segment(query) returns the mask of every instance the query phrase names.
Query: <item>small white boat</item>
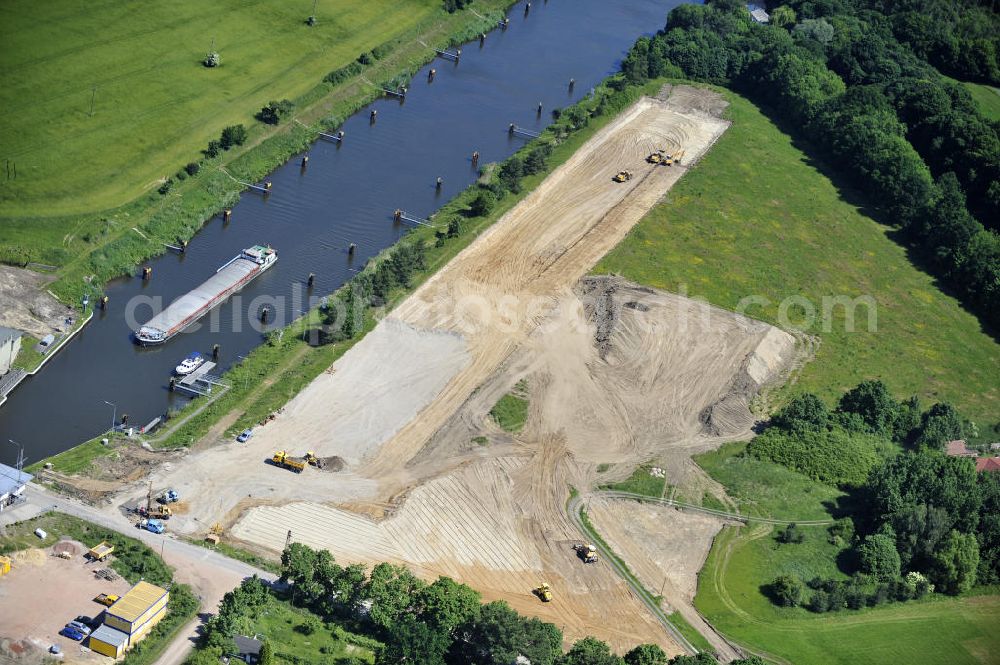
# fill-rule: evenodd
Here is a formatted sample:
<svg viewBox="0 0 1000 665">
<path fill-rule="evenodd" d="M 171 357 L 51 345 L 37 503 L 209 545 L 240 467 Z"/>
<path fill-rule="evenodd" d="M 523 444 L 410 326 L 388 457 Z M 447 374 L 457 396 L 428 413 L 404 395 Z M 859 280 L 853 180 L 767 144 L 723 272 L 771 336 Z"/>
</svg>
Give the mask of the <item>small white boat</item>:
<svg viewBox="0 0 1000 665">
<path fill-rule="evenodd" d="M 193 352 L 180 363 L 176 366 L 174 371 L 177 375 L 182 376 L 187 375 L 193 372 L 205 362 L 205 358 L 198 352 Z"/>
</svg>

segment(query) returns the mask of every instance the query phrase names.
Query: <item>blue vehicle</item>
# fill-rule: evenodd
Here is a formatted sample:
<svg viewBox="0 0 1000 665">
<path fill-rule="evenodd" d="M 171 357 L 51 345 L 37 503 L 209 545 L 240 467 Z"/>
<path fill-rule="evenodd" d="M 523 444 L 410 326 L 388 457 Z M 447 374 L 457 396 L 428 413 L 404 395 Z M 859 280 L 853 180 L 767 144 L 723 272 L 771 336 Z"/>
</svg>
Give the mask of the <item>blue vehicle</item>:
<svg viewBox="0 0 1000 665">
<path fill-rule="evenodd" d="M 76 629 L 68 625 L 59 632 L 60 636 L 61 635 L 75 641 L 80 641 L 85 637 L 83 633 Z"/>
<path fill-rule="evenodd" d="M 142 519 L 138 524 L 138 528 L 144 528 L 152 533 L 161 534 L 165 531 L 165 526 L 161 520 L 153 518 L 149 519 Z"/>
<path fill-rule="evenodd" d="M 253 429 L 251 428 L 246 429 L 237 436 L 237 441 L 242 443 L 248 441 L 253 435 Z"/>
</svg>

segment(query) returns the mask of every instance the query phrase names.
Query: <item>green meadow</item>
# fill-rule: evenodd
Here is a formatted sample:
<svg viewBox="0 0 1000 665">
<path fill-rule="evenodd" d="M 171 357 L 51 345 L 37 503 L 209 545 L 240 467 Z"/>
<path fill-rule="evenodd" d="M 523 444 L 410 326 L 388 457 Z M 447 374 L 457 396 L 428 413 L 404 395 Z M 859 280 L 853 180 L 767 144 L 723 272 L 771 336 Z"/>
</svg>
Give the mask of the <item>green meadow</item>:
<svg viewBox="0 0 1000 665">
<path fill-rule="evenodd" d="M 316 86 L 327 73 L 354 60 L 361 53 L 396 38 L 437 13 L 444 17 L 440 0 L 318 0 L 315 27 L 305 24 L 312 2 L 269 2 L 262 0 L 177 0 L 167 3 L 109 0 L 82 3 L 69 0 L 13 0 L 0 4 L 0 69 L 2 73 L 0 132 L 4 139 L 0 153 L 0 203 L 4 217 L 50 217 L 112 208 L 128 202 L 201 155 L 199 151 L 228 124 L 253 123 L 253 114 L 271 99 L 296 98 Z M 201 62 L 212 48 L 222 56 L 219 68 L 205 68 Z M 7 159 L 16 164 L 17 180 L 7 178 Z"/>
<path fill-rule="evenodd" d="M 703 298 L 732 311 L 747 295 L 760 298 L 744 312 L 754 318 L 779 324 L 783 300 L 803 297 L 815 308 L 816 322 L 805 331 L 820 341 L 814 357 L 779 397 L 802 391 L 815 391 L 830 402 L 865 378 L 882 378 L 896 395 L 918 394 L 925 403 L 946 400 L 979 424 L 984 436 L 1000 417 L 1000 345 L 982 330 L 978 320 L 937 287 L 935 279 L 913 264 L 905 249 L 891 237 L 892 230 L 869 216 L 863 200 L 843 182 L 831 180 L 831 171 L 806 148 L 780 129 L 747 99 L 726 91 L 732 125 L 709 152 L 593 271 L 597 273 L 615 272 L 639 283 Z M 869 330 L 867 307 L 856 307 L 855 332 L 847 332 L 844 307 L 834 307 L 824 327 L 822 299 L 827 296 L 870 297 L 876 302 L 877 325 Z M 806 310 L 796 305 L 786 308 L 787 322 L 796 326 L 806 322 Z"/>
</svg>

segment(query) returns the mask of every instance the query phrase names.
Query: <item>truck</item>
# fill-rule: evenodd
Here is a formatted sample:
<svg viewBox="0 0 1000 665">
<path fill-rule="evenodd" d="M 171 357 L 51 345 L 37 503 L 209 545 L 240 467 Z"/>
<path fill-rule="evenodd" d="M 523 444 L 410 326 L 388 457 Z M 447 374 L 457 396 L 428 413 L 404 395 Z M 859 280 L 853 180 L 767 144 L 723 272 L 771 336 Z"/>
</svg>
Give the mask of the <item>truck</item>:
<svg viewBox="0 0 1000 665">
<path fill-rule="evenodd" d="M 597 563 L 599 558 L 596 546 L 592 544 L 577 544 L 572 547 L 576 552 L 578 557 L 585 563 Z"/>
<path fill-rule="evenodd" d="M 88 557 L 95 561 L 103 561 L 108 556 L 112 554 L 115 548 L 105 541 L 103 541 L 88 551 Z"/>
<path fill-rule="evenodd" d="M 300 474 L 304 470 L 308 463 L 306 459 L 289 455 L 286 451 L 282 450 L 274 453 L 270 461 L 275 465 L 282 467 Z"/>
<path fill-rule="evenodd" d="M 177 502 L 179 499 L 179 495 L 177 491 L 173 489 L 168 489 L 161 494 L 157 499 L 160 503 L 167 504 Z"/>
<path fill-rule="evenodd" d="M 109 607 L 119 600 L 119 596 L 115 594 L 108 594 L 102 593 L 94 598 L 94 601 L 105 606 Z"/>
</svg>

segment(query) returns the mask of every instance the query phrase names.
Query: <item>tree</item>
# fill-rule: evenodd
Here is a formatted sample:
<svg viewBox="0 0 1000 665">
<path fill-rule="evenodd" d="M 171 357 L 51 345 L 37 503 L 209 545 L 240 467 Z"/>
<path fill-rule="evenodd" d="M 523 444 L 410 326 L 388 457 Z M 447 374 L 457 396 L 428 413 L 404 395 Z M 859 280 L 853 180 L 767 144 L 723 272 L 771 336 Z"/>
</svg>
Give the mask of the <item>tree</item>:
<svg viewBox="0 0 1000 665">
<path fill-rule="evenodd" d="M 190 176 L 196 175 L 200 170 L 200 165 L 196 162 L 192 162 L 187 164 L 184 168 L 185 172 Z"/>
<path fill-rule="evenodd" d="M 516 193 L 521 190 L 520 179 L 524 174 L 524 163 L 518 156 L 514 155 L 502 163 L 497 173 L 497 178 L 504 188 L 512 192 Z"/>
<path fill-rule="evenodd" d="M 775 426 L 790 431 L 801 431 L 806 430 L 819 431 L 827 426 L 828 414 L 826 406 L 819 397 L 811 393 L 803 393 L 795 397 L 784 407 L 773 416 L 771 423 Z"/>
<path fill-rule="evenodd" d="M 936 587 L 945 593 L 956 595 L 970 590 L 976 582 L 976 574 L 979 561 L 979 548 L 975 537 L 971 534 L 964 534 L 953 529 L 939 546 L 935 554 L 930 576 Z"/>
<path fill-rule="evenodd" d="M 484 190 L 479 192 L 470 204 L 470 212 L 473 217 L 483 217 L 489 214 L 495 206 L 496 200 L 492 193 Z"/>
<path fill-rule="evenodd" d="M 610 647 L 605 643 L 593 637 L 588 636 L 574 643 L 570 649 L 559 661 L 559 665 L 622 665 L 622 659 L 611 652 Z"/>
<path fill-rule="evenodd" d="M 817 19 L 806 19 L 796 25 L 792 31 L 795 37 L 805 39 L 811 39 L 824 46 L 833 41 L 835 30 L 833 26 L 823 18 Z"/>
<path fill-rule="evenodd" d="M 386 641 L 386 648 L 377 652 L 376 665 L 395 663 L 417 663 L 421 665 L 445 665 L 444 657 L 451 642 L 450 637 L 438 628 L 427 624 L 412 615 L 405 615 L 388 626 L 389 637 Z"/>
<path fill-rule="evenodd" d="M 796 15 L 794 10 L 786 5 L 782 5 L 773 9 L 770 15 L 770 23 L 780 28 L 790 28 L 796 23 Z"/>
<path fill-rule="evenodd" d="M 664 651 L 657 645 L 653 644 L 641 644 L 628 651 L 624 656 L 624 661 L 626 665 L 667 665 L 668 658 Z"/>
<path fill-rule="evenodd" d="M 435 629 L 449 635 L 460 625 L 475 620 L 480 608 L 480 593 L 447 577 L 440 577 L 431 584 L 421 589 L 417 594 L 415 605 L 418 609 L 419 618 Z"/>
<path fill-rule="evenodd" d="M 901 569 L 900 557 L 894 540 L 889 536 L 882 534 L 874 534 L 866 537 L 864 541 L 858 548 L 858 553 L 861 571 L 881 581 L 890 581 L 899 577 Z"/>
<path fill-rule="evenodd" d="M 884 383 L 878 380 L 871 380 L 863 382 L 843 395 L 839 403 L 839 410 L 860 415 L 872 432 L 884 436 L 891 436 L 899 408 L 898 404 L 892 397 Z"/>
<path fill-rule="evenodd" d="M 799 605 L 802 599 L 804 590 L 804 586 L 798 578 L 788 575 L 782 575 L 775 579 L 771 586 L 771 593 L 772 597 L 779 606 L 792 607 Z"/>
<path fill-rule="evenodd" d="M 268 640 L 264 640 L 259 654 L 259 665 L 274 665 L 274 659 L 273 648 Z"/>
<path fill-rule="evenodd" d="M 776 538 L 779 543 L 786 544 L 793 544 L 803 543 L 805 535 L 800 531 L 795 523 L 791 523 L 779 532 Z"/>
<path fill-rule="evenodd" d="M 372 601 L 371 611 L 369 617 L 375 625 L 387 630 L 396 622 L 402 620 L 404 614 L 409 613 L 412 609 L 416 593 L 426 585 L 404 567 L 386 563 L 379 563 L 372 570 L 363 592 L 366 597 Z"/>
<path fill-rule="evenodd" d="M 294 103 L 287 99 L 279 101 L 271 101 L 258 112 L 257 119 L 267 124 L 278 125 L 282 119 L 291 113 L 294 108 Z"/>
<path fill-rule="evenodd" d="M 227 150 L 231 147 L 241 145 L 246 141 L 248 134 L 246 128 L 241 124 L 229 126 L 223 129 L 220 139 L 220 145 L 222 149 Z"/>
<path fill-rule="evenodd" d="M 468 621 L 456 630 L 456 638 L 448 654 L 447 661 L 454 664 L 475 663 L 482 665 L 510 665 L 519 655 L 528 658 L 533 665 L 554 665 L 562 652 L 562 634 L 554 625 L 540 621 L 536 618 L 528 619 L 521 617 L 503 601 L 495 601 L 482 606 L 478 618 Z"/>
<path fill-rule="evenodd" d="M 922 416 L 914 441 L 915 446 L 922 449 L 941 450 L 948 441 L 962 438 L 962 420 L 954 407 L 947 403 L 937 403 L 928 409 Z"/>
</svg>

